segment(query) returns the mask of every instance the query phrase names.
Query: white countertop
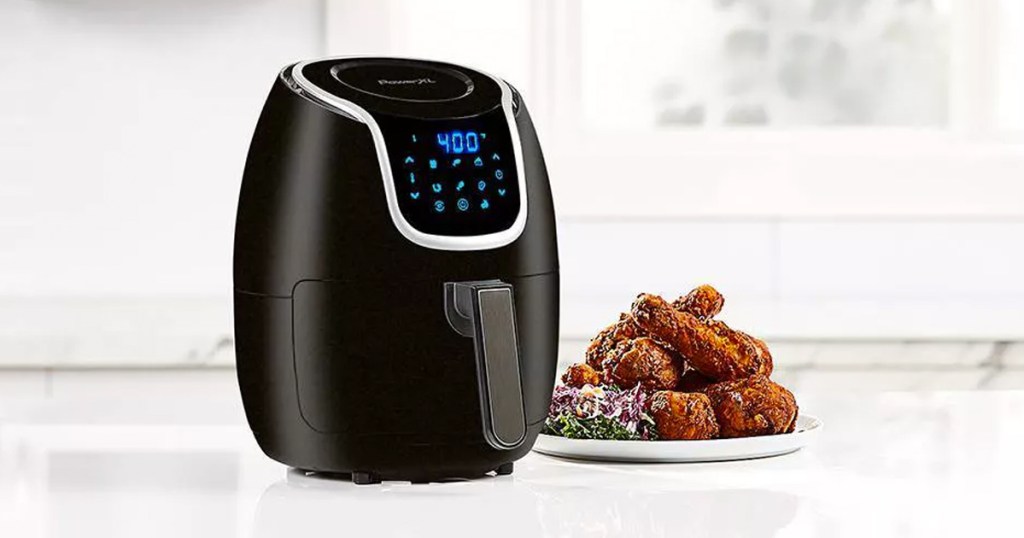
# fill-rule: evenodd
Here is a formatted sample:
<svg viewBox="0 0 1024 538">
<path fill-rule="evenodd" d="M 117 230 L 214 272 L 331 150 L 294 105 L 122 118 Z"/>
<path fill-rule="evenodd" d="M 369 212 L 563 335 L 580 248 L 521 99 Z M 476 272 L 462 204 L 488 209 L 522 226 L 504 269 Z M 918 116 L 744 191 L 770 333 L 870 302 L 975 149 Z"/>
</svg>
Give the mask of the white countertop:
<svg viewBox="0 0 1024 538">
<path fill-rule="evenodd" d="M 97 401 L 65 400 L 22 405 L 0 404 L 0 537 L 174 537 L 293 536 L 573 536 L 848 537 L 1021 536 L 1020 488 L 1024 475 L 1024 392 L 852 394 L 823 396 L 800 395 L 802 408 L 826 422 L 816 445 L 788 456 L 744 462 L 670 465 L 616 465 L 575 462 L 533 454 L 518 462 L 513 476 L 431 485 L 397 483 L 369 486 L 305 476 L 262 456 L 241 420 L 234 394 L 208 401 L 191 401 L 188 394 L 163 408 L 113 399 Z"/>
</svg>

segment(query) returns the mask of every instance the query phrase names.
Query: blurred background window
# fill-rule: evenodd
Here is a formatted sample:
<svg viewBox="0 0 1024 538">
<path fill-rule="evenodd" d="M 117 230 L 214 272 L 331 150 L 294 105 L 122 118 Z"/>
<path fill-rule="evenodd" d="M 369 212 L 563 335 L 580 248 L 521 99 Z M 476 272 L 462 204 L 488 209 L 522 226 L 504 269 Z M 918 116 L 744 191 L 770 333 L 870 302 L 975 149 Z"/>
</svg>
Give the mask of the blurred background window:
<svg viewBox="0 0 1024 538">
<path fill-rule="evenodd" d="M 948 121 L 950 59 L 950 0 L 662 0 L 634 3 L 627 18 L 621 15 L 621 1 L 599 0 L 582 3 L 582 83 L 587 123 L 609 127 L 830 126 L 945 126 Z M 616 103 L 617 114 L 607 114 L 607 103 Z"/>
</svg>

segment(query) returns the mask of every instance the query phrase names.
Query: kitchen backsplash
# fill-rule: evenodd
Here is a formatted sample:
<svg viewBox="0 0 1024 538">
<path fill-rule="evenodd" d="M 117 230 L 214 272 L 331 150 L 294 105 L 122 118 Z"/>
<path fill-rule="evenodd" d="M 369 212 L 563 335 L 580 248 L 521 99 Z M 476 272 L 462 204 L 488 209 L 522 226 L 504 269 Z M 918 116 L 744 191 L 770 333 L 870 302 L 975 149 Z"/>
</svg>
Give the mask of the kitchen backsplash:
<svg viewBox="0 0 1024 538">
<path fill-rule="evenodd" d="M 563 334 L 575 337 L 586 335 L 627 307 L 637 292 L 648 291 L 671 295 L 684 293 L 691 286 L 705 281 L 719 287 L 727 298 L 722 318 L 774 338 L 839 338 L 1014 339 L 1024 337 L 1024 245 L 1024 220 L 870 218 L 641 220 L 609 217 L 564 220 L 559 228 L 562 269 Z"/>
<path fill-rule="evenodd" d="M 728 298 L 721 318 L 739 328 L 781 342 L 833 341 L 936 342 L 1024 342 L 1024 230 L 1024 221 L 812 220 L 701 219 L 652 221 L 610 218 L 563 219 L 559 226 L 562 290 L 561 335 L 565 342 L 583 342 L 625 310 L 640 290 L 675 296 L 704 281 L 718 286 Z M 45 296 L 8 294 L 0 303 L 0 367 L 133 365 L 144 366 L 231 364 L 231 304 L 227 280 L 223 289 L 204 295 L 163 294 L 101 295 L 66 294 Z M 875 359 L 835 358 L 837 364 L 866 364 Z M 982 364 L 991 353 L 979 350 L 973 363 Z M 924 364 L 945 364 L 938 355 Z M 917 357 L 907 364 L 923 364 Z"/>
</svg>

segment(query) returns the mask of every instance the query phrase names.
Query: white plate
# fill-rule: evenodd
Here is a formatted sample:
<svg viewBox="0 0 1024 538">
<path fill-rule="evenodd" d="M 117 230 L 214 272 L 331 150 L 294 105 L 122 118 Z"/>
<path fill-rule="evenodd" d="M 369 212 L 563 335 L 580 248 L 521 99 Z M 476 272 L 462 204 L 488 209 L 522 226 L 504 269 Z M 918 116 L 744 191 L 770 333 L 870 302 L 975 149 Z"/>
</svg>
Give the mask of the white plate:
<svg viewBox="0 0 1024 538">
<path fill-rule="evenodd" d="M 796 431 L 788 434 L 744 438 L 684 441 L 628 441 L 567 439 L 563 437 L 540 434 L 532 450 L 549 455 L 577 459 L 613 462 L 673 463 L 726 461 L 770 457 L 794 452 L 811 443 L 822 429 L 822 422 L 815 417 L 801 414 L 798 418 Z"/>
</svg>

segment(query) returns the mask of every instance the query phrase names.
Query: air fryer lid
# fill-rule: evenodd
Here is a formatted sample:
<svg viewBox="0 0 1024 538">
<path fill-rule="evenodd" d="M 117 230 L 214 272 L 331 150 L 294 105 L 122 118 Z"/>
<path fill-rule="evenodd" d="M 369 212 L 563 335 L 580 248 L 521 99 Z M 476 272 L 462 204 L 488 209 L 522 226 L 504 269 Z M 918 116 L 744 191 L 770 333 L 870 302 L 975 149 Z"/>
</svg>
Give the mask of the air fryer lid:
<svg viewBox="0 0 1024 538">
<path fill-rule="evenodd" d="M 353 61 L 333 67 L 331 71 L 334 77 L 343 84 L 355 89 L 377 97 L 407 101 L 434 102 L 453 100 L 467 95 L 475 89 L 472 81 L 464 74 L 451 68 L 437 67 L 423 64 L 416 65 L 390 60 Z"/>
<path fill-rule="evenodd" d="M 356 104 L 374 115 L 381 114 L 427 119 L 460 118 L 474 116 L 502 107 L 502 88 L 496 80 L 485 74 L 463 67 L 437 62 L 387 58 L 364 59 L 334 59 L 320 60 L 295 66 L 292 74 L 304 89 L 314 89 Z"/>
</svg>

